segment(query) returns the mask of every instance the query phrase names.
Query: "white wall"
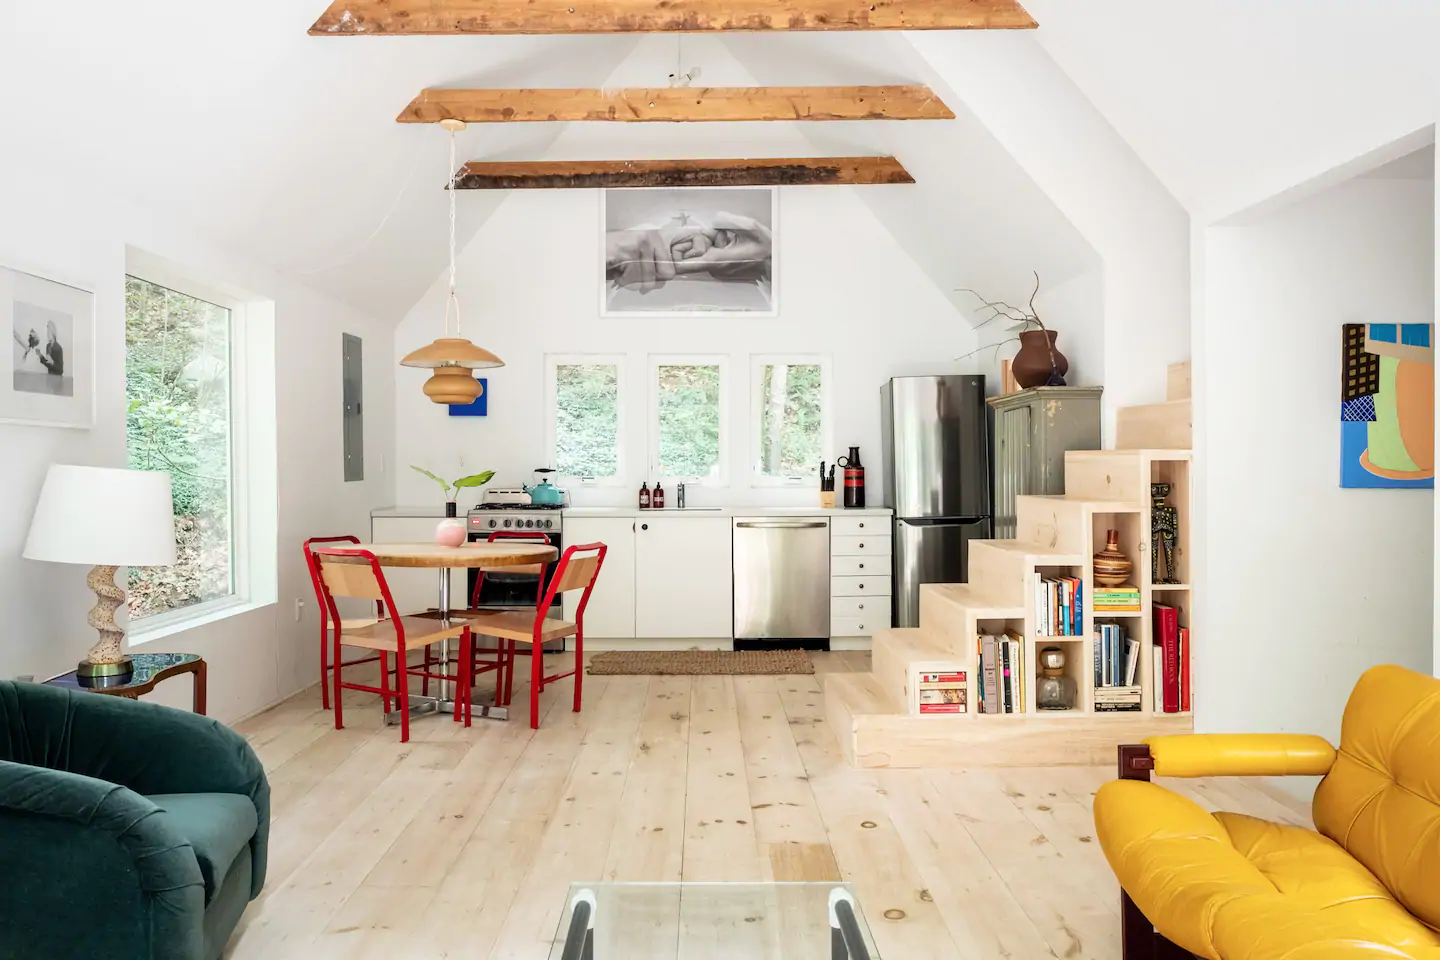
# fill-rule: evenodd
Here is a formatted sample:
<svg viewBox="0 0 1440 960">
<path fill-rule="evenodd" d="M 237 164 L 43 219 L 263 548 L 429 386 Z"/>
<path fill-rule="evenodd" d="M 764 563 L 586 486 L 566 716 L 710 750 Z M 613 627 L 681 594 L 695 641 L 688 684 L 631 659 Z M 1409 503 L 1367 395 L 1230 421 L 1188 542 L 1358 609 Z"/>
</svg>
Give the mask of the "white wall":
<svg viewBox="0 0 1440 960">
<path fill-rule="evenodd" d="M 1103 366 L 1086 375 L 1093 382 L 1104 382 L 1104 435 L 1110 443 L 1117 408 L 1163 400 L 1166 365 L 1187 359 L 1190 353 L 1190 294 L 1189 223 L 1188 214 L 1030 33 L 1009 32 L 1002 36 L 972 31 L 934 32 L 908 34 L 910 42 L 1052 200 L 1099 256 L 1103 305 L 1103 336 L 1089 350 L 1103 352 Z M 1076 345 L 1058 324 L 1068 354 Z"/>
<path fill-rule="evenodd" d="M 729 443 L 731 486 L 728 490 L 695 492 L 693 502 L 815 502 L 815 490 L 779 491 L 747 488 L 750 355 L 763 353 L 826 352 L 833 356 L 835 424 L 833 458 L 857 443 L 868 466 L 867 493 L 871 503 L 880 503 L 879 387 L 890 376 L 981 369 L 976 360 L 962 366 L 953 360 L 973 349 L 976 340 L 968 321 L 900 248 L 855 194 L 856 187 L 784 188 L 777 221 L 780 317 L 769 320 L 699 319 L 601 319 L 599 313 L 601 283 L 599 194 L 590 190 L 520 191 L 509 196 L 461 254 L 458 285 L 469 338 L 499 354 L 507 366 L 489 371 L 490 405 L 487 418 L 452 418 L 420 393 L 426 371 L 401 370 L 397 376 L 397 497 L 402 502 L 435 502 L 439 488 L 405 466 L 417 463 L 444 475 L 482 469 L 497 469 L 497 485 L 530 482 L 532 468 L 545 465 L 542 401 L 545 353 L 627 353 L 630 388 L 627 440 L 633 484 L 615 490 L 577 490 L 576 503 L 632 503 L 644 474 L 646 355 L 653 353 L 719 353 L 728 355 L 732 380 Z M 445 287 L 438 282 L 398 327 L 395 342 L 396 358 L 439 335 Z"/>
<path fill-rule="evenodd" d="M 1204 273 L 1206 329 L 1198 345 L 1196 372 L 1204 417 L 1197 422 L 1196 585 L 1196 730 L 1313 732 L 1336 740 L 1345 699 L 1360 671 L 1389 661 L 1422 670 L 1432 665 L 1433 498 L 1431 490 L 1340 490 L 1338 400 L 1340 324 L 1347 322 L 1433 322 L 1435 299 L 1433 182 L 1357 179 L 1249 225 L 1212 228 L 1205 232 Z"/>
<path fill-rule="evenodd" d="M 300 553 L 300 541 L 310 535 L 368 531 L 368 509 L 391 500 L 391 482 L 381 463 L 393 443 L 391 332 L 387 325 L 318 295 L 256 263 L 225 254 L 184 226 L 160 223 L 136 205 L 86 191 L 83 185 L 6 165 L 0 179 L 0 263 L 49 274 L 97 291 L 97 421 L 93 430 L 77 431 L 0 424 L 0 623 L 0 676 L 49 675 L 71 669 L 95 640 L 84 619 L 94 597 L 84 585 L 85 568 L 26 561 L 19 556 L 46 467 L 54 461 L 118 466 L 125 463 L 124 388 L 124 281 L 127 245 L 189 267 L 198 279 L 242 288 L 257 298 L 273 300 L 276 326 L 279 493 L 279 602 L 148 644 L 143 650 L 183 650 L 202 654 L 209 664 L 210 713 L 231 721 L 271 704 L 316 679 L 317 624 L 312 593 Z M 367 480 L 348 484 L 342 482 L 341 429 L 341 332 L 355 333 L 365 339 Z M 159 687 L 158 699 L 188 707 L 189 692 L 179 680 Z M 293 620 L 296 598 L 307 601 L 304 622 Z"/>
</svg>

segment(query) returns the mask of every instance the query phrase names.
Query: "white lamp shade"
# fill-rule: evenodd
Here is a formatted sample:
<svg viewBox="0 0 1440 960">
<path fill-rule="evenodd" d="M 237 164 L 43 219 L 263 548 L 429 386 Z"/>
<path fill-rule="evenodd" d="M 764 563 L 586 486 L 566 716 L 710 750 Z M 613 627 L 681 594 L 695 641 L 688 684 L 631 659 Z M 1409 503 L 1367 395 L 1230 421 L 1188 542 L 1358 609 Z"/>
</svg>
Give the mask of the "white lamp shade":
<svg viewBox="0 0 1440 960">
<path fill-rule="evenodd" d="M 177 560 L 170 475 L 162 472 L 56 464 L 50 466 L 32 520 L 23 555 L 27 559 L 93 565 L 136 566 L 168 566 Z"/>
</svg>

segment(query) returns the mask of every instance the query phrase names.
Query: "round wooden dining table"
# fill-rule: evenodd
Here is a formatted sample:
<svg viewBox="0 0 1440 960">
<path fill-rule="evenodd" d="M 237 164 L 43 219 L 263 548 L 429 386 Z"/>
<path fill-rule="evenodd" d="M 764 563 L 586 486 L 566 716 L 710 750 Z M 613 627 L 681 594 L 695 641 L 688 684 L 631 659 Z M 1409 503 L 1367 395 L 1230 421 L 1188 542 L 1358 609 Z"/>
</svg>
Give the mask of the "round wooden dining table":
<svg viewBox="0 0 1440 960">
<path fill-rule="evenodd" d="M 492 569 L 548 563 L 558 557 L 558 548 L 539 543 L 511 540 L 500 540 L 492 542 L 475 542 L 456 547 L 441 546 L 432 542 L 368 543 L 343 546 L 347 550 L 366 551 L 374 555 L 380 566 L 412 568 L 435 568 L 438 572 L 437 608 L 446 621 L 451 610 L 450 591 L 450 570 L 471 568 Z M 439 698 L 411 696 L 411 715 L 453 709 L 453 691 L 451 682 L 443 681 L 438 684 Z M 499 720 L 507 719 L 507 711 L 502 707 L 482 707 L 475 710 L 475 716 Z M 451 642 L 447 638 L 442 645 L 442 665 L 451 661 Z M 362 563 L 367 562 L 363 557 L 331 557 L 339 562 Z"/>
</svg>

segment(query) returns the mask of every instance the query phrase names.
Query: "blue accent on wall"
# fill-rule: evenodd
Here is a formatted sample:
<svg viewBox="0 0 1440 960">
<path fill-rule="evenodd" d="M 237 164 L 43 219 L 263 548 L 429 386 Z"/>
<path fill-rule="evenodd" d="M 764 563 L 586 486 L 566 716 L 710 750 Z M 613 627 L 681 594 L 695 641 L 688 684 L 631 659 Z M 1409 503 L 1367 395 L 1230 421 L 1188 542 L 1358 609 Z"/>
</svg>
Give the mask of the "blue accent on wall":
<svg viewBox="0 0 1440 960">
<path fill-rule="evenodd" d="M 449 404 L 449 417 L 482 417 L 487 416 L 488 398 L 489 391 L 487 378 L 477 378 L 482 391 L 475 401 L 469 404 Z"/>
<path fill-rule="evenodd" d="M 1430 347 L 1430 334 L 1431 326 L 1427 324 L 1404 324 L 1400 326 L 1401 344 L 1423 347 Z"/>
</svg>

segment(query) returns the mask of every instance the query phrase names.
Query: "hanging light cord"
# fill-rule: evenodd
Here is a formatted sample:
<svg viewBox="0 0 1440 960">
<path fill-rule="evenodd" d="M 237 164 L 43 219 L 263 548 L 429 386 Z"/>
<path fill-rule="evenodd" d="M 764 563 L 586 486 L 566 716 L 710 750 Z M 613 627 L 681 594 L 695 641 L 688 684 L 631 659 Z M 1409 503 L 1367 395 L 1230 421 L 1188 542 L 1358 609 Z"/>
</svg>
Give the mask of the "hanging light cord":
<svg viewBox="0 0 1440 960">
<path fill-rule="evenodd" d="M 455 312 L 455 337 L 461 338 L 461 324 L 460 307 L 457 295 L 456 233 L 457 211 L 456 190 L 458 180 L 456 162 L 456 131 L 451 130 L 450 134 L 449 165 L 447 172 L 449 184 L 449 293 L 446 306 L 445 321 L 445 332 L 448 337 L 450 312 L 452 304 Z"/>
</svg>

